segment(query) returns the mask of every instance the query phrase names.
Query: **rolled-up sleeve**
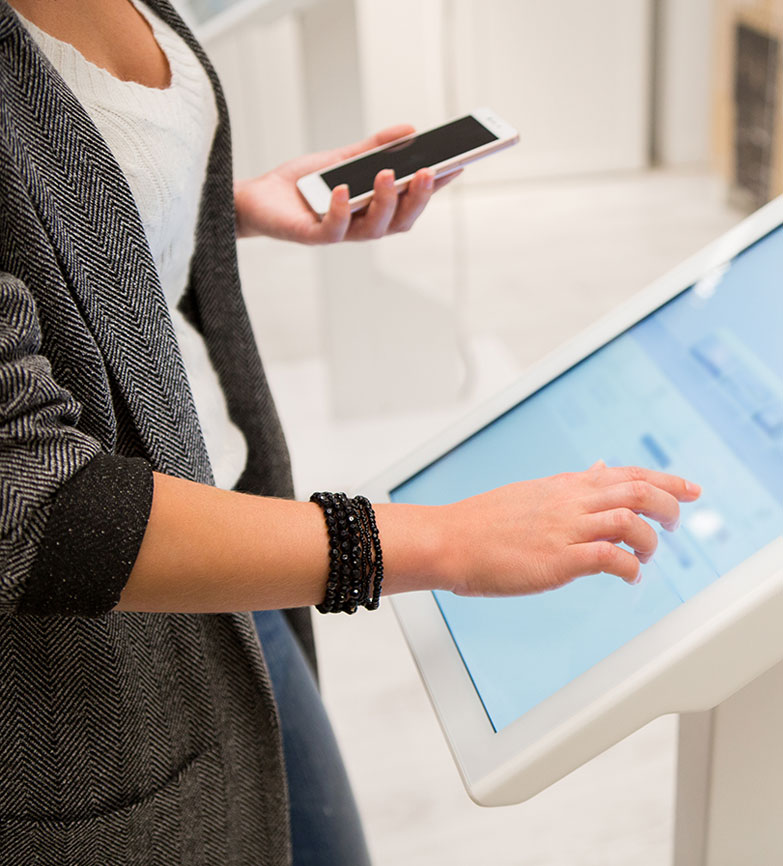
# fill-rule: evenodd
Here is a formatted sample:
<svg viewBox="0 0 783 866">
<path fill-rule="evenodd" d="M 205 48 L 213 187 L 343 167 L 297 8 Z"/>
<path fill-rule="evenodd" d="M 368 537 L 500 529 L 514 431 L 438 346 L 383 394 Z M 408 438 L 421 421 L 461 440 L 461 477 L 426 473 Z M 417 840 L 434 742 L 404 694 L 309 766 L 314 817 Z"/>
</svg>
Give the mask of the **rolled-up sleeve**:
<svg viewBox="0 0 783 866">
<path fill-rule="evenodd" d="M 41 353 L 41 333 L 32 295 L 24 283 L 12 276 L 0 273 L 0 613 L 102 615 L 116 604 L 133 567 L 149 518 L 153 489 L 152 468 L 146 460 L 105 454 L 97 440 L 78 429 L 80 404 L 54 380 L 49 362 Z"/>
</svg>

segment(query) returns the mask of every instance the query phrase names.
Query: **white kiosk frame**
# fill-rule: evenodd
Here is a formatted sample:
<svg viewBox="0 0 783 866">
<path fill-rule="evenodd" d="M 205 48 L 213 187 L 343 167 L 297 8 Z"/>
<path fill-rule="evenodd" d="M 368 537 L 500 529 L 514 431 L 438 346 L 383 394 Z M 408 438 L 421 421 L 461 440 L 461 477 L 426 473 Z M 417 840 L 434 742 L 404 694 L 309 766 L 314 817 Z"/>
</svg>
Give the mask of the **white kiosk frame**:
<svg viewBox="0 0 783 866">
<path fill-rule="evenodd" d="M 395 608 L 469 794 L 481 805 L 501 805 L 524 801 L 656 717 L 674 712 L 681 714 L 675 854 L 675 866 L 770 866 L 783 862 L 783 751 L 777 741 L 783 730 L 783 530 L 779 538 L 500 732 L 493 730 L 432 593 L 421 593 L 395 598 Z M 783 224 L 783 201 L 780 197 L 531 369 L 523 379 L 372 483 L 367 492 L 378 500 L 490 422 L 657 308 Z"/>
</svg>

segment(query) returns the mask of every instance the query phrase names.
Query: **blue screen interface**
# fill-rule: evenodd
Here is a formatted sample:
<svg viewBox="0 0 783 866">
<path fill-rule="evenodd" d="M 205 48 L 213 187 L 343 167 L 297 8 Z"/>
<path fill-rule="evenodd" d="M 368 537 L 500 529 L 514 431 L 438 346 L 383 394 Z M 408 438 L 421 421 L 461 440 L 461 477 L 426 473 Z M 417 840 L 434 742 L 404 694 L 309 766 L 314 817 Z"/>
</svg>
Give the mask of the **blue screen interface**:
<svg viewBox="0 0 783 866">
<path fill-rule="evenodd" d="M 585 469 L 601 458 L 611 465 L 638 465 L 682 475 L 701 484 L 704 492 L 698 502 L 683 506 L 681 527 L 673 534 L 659 529 L 659 547 L 653 560 L 642 568 L 642 583 L 634 588 L 609 574 L 583 578 L 553 592 L 515 598 L 475 599 L 436 591 L 435 598 L 494 729 L 501 730 L 783 533 L 783 230 L 781 226 L 501 416 L 391 492 L 391 501 L 443 505 L 511 482 Z"/>
</svg>

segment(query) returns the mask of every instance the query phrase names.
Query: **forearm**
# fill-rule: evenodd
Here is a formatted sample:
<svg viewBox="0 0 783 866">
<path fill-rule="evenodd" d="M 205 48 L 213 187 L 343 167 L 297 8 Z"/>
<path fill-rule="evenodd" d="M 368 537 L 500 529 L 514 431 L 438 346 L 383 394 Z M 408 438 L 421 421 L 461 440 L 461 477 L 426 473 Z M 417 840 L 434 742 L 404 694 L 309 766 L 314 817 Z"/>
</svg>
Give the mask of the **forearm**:
<svg viewBox="0 0 783 866">
<path fill-rule="evenodd" d="M 323 513 L 317 504 L 252 496 L 222 490 L 155 473 L 155 486 L 149 523 L 132 573 L 122 595 L 118 610 L 197 613 L 294 607 L 322 602 L 328 573 L 328 540 Z M 383 545 L 385 570 L 384 593 L 435 587 L 439 539 L 434 508 L 386 504 L 375 507 Z"/>
<path fill-rule="evenodd" d="M 641 562 L 649 562 L 657 546 L 657 534 L 641 514 L 674 531 L 680 516 L 679 502 L 694 502 L 701 488 L 681 478 L 637 467 L 607 467 L 600 462 L 589 470 L 512 484 L 445 506 L 378 505 L 375 512 L 383 550 L 385 593 L 422 589 L 450 589 L 460 594 L 500 596 L 533 593 L 553 589 L 585 575 L 606 571 L 630 583 L 638 582 Z M 133 570 L 121 597 L 120 610 L 175 612 L 212 612 L 306 606 L 323 601 L 327 582 L 329 542 L 323 514 L 317 504 L 249 496 L 156 474 L 150 519 Z"/>
</svg>

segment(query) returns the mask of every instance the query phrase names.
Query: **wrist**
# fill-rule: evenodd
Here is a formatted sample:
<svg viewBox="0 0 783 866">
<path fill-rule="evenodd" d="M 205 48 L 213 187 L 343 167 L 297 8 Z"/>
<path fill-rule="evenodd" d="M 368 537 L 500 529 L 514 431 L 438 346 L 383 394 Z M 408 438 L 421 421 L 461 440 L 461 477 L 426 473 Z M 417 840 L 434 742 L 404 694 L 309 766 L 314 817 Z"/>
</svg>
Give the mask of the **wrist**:
<svg viewBox="0 0 783 866">
<path fill-rule="evenodd" d="M 249 228 L 247 224 L 246 213 L 246 194 L 249 184 L 249 180 L 240 180 L 234 182 L 234 197 L 235 223 L 236 235 L 238 239 L 252 236 L 253 232 Z"/>
<path fill-rule="evenodd" d="M 387 593 L 428 590 L 449 588 L 452 583 L 447 572 L 448 526 L 443 506 L 424 506 L 386 503 L 374 506 L 384 557 Z"/>
</svg>

